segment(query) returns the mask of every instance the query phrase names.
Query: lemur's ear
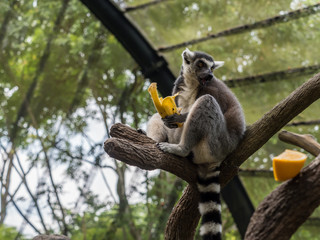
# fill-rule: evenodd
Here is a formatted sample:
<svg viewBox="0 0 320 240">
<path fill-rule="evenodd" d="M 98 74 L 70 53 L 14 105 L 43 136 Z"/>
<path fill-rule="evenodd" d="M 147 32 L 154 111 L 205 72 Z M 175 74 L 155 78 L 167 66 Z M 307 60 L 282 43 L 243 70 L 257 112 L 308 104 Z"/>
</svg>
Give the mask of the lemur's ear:
<svg viewBox="0 0 320 240">
<path fill-rule="evenodd" d="M 190 51 L 187 47 L 185 51 L 183 51 L 182 55 L 183 59 L 186 64 L 190 64 L 191 59 L 194 57 L 194 52 Z"/>
<path fill-rule="evenodd" d="M 222 67 L 224 65 L 224 61 L 214 61 L 215 65 L 215 69 Z"/>
</svg>

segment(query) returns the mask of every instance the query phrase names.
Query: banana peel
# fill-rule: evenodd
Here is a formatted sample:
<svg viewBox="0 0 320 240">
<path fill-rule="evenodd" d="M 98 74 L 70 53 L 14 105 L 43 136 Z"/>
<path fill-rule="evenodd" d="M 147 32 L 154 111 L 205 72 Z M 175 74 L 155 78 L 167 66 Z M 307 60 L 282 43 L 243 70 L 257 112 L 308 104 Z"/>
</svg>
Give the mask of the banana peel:
<svg viewBox="0 0 320 240">
<path fill-rule="evenodd" d="M 180 93 L 177 93 L 173 96 L 168 96 L 163 99 L 162 97 L 159 98 L 157 90 L 157 84 L 152 82 L 148 89 L 148 91 L 150 94 L 153 101 L 155 107 L 161 117 L 162 118 L 166 118 L 164 117 L 169 116 L 175 114 L 180 114 L 181 109 L 176 107 L 175 99 L 178 95 Z M 177 123 L 178 127 L 182 127 L 183 123 Z"/>
</svg>

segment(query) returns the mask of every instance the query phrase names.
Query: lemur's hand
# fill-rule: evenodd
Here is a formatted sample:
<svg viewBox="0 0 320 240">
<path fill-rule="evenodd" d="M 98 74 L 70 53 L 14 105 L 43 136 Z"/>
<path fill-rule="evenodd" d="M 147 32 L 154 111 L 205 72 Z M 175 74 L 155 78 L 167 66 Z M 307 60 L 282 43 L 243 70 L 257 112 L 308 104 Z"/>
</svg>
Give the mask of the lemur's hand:
<svg viewBox="0 0 320 240">
<path fill-rule="evenodd" d="M 164 118 L 162 118 L 163 121 L 166 127 L 167 126 L 169 128 L 176 128 L 178 127 L 177 123 L 181 123 L 185 122 L 185 121 L 187 117 L 187 113 L 181 114 L 176 114 L 175 112 L 175 114 L 167 116 Z"/>
</svg>

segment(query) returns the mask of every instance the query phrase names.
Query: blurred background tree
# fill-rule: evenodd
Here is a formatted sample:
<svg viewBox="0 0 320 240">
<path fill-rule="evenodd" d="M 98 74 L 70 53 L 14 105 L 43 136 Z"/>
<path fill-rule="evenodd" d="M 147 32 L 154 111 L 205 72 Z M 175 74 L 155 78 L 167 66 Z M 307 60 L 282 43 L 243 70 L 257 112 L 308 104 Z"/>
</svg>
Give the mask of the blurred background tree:
<svg viewBox="0 0 320 240">
<path fill-rule="evenodd" d="M 40 233 L 60 233 L 68 235 L 73 239 L 162 239 L 165 223 L 172 206 L 179 197 L 186 183 L 165 172 L 147 172 L 119 163 L 105 155 L 102 147 L 103 141 L 109 137 L 109 128 L 116 122 L 126 123 L 136 128 L 145 128 L 146 121 L 155 111 L 147 90 L 149 83 L 143 76 L 137 64 L 112 35 L 100 23 L 80 1 L 74 0 L 48 1 L 26 0 L 6 0 L 0 2 L 0 93 L 0 165 L 1 189 L 0 239 L 18 239 L 29 238 Z M 216 60 L 225 60 L 225 66 L 217 71 L 215 75 L 229 84 L 239 78 L 263 74 L 265 80 L 262 84 L 257 77 L 245 85 L 235 84 L 232 89 L 242 103 L 248 124 L 252 123 L 320 69 L 319 56 L 320 22 L 319 7 L 314 6 L 314 14 L 306 14 L 297 19 L 289 19 L 270 26 L 201 41 L 188 47 L 193 50 L 200 50 L 212 54 Z M 173 73 L 179 75 L 182 47 L 166 48 L 194 39 L 202 39 L 213 34 L 245 24 L 254 24 L 265 19 L 316 4 L 316 0 L 252 1 L 231 1 L 209 0 L 201 1 L 163 0 L 146 7 L 136 8 L 147 1 L 130 0 L 126 1 L 114 1 L 141 30 L 154 47 L 166 58 Z M 273 180 L 271 171 L 272 163 L 271 158 L 290 146 L 273 137 L 267 144 L 251 157 L 242 167 L 240 176 L 255 207 L 278 183 Z M 286 130 L 302 133 L 310 133 L 319 139 L 319 103 L 318 101 L 296 118 Z M 309 220 L 297 232 L 292 239 L 319 239 L 320 212 L 318 208 Z M 230 213 L 223 205 L 223 226 L 225 239 L 240 239 Z"/>
</svg>

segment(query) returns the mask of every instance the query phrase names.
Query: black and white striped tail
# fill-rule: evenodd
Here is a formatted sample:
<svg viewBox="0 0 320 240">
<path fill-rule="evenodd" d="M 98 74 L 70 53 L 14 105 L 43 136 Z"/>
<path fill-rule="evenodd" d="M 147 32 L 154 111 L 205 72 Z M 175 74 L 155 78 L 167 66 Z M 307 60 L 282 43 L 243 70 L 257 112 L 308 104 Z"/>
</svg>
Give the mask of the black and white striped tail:
<svg viewBox="0 0 320 240">
<path fill-rule="evenodd" d="M 199 209 L 202 219 L 200 230 L 200 234 L 204 240 L 220 240 L 221 238 L 222 227 L 221 222 L 221 213 L 220 190 L 219 176 L 220 174 L 220 167 L 218 167 L 206 174 L 198 173 L 198 183 L 197 183 L 200 194 Z"/>
</svg>

